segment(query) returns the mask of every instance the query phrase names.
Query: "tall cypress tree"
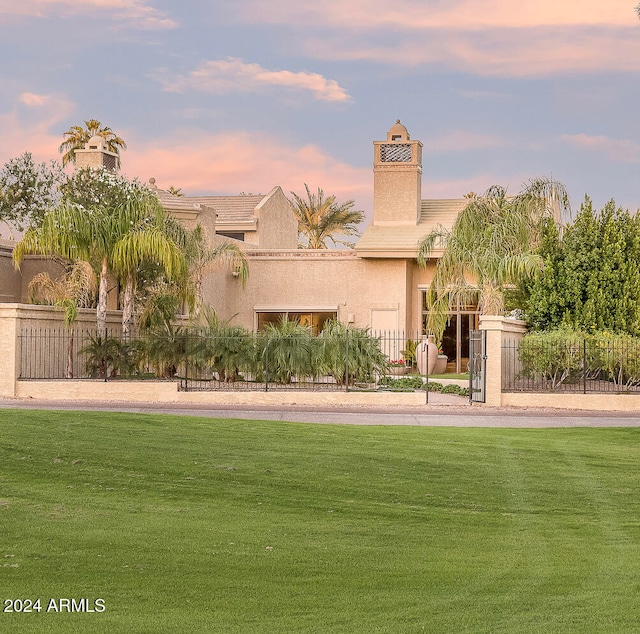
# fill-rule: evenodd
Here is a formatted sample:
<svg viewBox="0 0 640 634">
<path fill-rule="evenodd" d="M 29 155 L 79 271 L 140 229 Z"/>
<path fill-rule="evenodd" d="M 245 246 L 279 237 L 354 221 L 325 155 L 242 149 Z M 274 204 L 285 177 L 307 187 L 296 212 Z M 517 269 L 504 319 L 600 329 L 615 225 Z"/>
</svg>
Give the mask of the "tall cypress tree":
<svg viewBox="0 0 640 634">
<path fill-rule="evenodd" d="M 539 253 L 544 261 L 544 267 L 525 291 L 528 301 L 527 309 L 530 325 L 534 330 L 552 330 L 564 326 L 588 332 L 607 330 L 613 332 L 640 335 L 640 219 L 617 207 L 612 199 L 599 213 L 594 210 L 591 200 L 587 197 L 582 205 L 574 223 L 566 227 L 561 238 L 557 229 L 550 225 L 546 227 Z"/>
</svg>

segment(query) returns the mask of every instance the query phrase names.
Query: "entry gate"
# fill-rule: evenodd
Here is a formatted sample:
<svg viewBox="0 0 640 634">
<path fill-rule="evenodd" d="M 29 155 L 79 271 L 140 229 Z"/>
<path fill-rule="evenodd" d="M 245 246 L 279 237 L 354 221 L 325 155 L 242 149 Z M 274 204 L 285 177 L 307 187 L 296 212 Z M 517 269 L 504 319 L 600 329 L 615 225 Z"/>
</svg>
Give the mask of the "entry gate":
<svg viewBox="0 0 640 634">
<path fill-rule="evenodd" d="M 469 337 L 469 396 L 470 402 L 485 403 L 486 381 L 486 331 L 475 330 L 471 330 Z"/>
</svg>

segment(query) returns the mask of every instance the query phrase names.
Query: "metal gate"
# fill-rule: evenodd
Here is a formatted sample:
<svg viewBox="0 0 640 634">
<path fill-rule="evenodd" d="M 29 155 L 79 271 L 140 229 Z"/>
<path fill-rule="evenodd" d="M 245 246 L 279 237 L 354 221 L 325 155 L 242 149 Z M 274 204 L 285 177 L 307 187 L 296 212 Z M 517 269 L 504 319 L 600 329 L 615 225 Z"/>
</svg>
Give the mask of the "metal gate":
<svg viewBox="0 0 640 634">
<path fill-rule="evenodd" d="M 475 330 L 471 330 L 469 337 L 469 396 L 470 402 L 485 403 L 486 381 L 486 331 Z"/>
</svg>

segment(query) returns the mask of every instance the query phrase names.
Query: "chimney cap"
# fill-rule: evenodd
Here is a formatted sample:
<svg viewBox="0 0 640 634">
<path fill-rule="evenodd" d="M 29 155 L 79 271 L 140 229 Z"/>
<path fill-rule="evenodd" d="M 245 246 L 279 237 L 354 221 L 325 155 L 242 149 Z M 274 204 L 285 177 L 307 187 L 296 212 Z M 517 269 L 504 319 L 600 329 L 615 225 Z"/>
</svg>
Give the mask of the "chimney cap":
<svg viewBox="0 0 640 634">
<path fill-rule="evenodd" d="M 397 119 L 395 124 L 390 128 L 387 134 L 387 141 L 406 141 L 410 140 L 410 136 L 405 126 L 401 124 L 400 119 Z"/>
</svg>

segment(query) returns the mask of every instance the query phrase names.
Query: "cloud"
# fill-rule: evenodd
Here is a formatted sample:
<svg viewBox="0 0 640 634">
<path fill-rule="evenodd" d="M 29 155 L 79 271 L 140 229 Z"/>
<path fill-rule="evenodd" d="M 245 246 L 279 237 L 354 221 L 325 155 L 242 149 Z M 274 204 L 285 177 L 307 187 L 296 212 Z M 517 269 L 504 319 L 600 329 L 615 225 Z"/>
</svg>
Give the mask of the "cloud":
<svg viewBox="0 0 640 634">
<path fill-rule="evenodd" d="M 371 169 L 351 166 L 328 154 L 315 145 L 296 146 L 285 143 L 275 135 L 243 131 L 238 131 L 207 135 L 198 130 L 187 132 L 181 131 L 171 136 L 146 142 L 133 136 L 127 139 L 129 149 L 123 157 L 123 169 L 131 177 L 136 176 L 145 181 L 154 176 L 159 187 L 166 188 L 170 185 L 181 188 L 188 195 L 219 193 L 231 194 L 246 191 L 266 193 L 279 184 L 287 195 L 292 191 L 302 191 L 306 182 L 312 188 L 320 187 L 342 199 L 356 198 L 360 205 L 371 198 L 372 186 Z"/>
<path fill-rule="evenodd" d="M 177 28 L 177 23 L 165 12 L 154 8 L 143 0 L 0 0 L 0 25 L 12 20 L 23 18 L 48 18 L 53 16 L 66 17 L 77 15 L 93 15 L 100 19 L 111 17 L 117 22 L 127 27 L 144 30 L 163 30 Z"/>
<path fill-rule="evenodd" d="M 420 36 L 409 34 L 390 44 L 381 44 L 373 38 L 371 42 L 359 43 L 338 38 L 328 46 L 325 38 L 307 39 L 305 49 L 308 54 L 320 58 L 335 60 L 357 60 L 410 67 L 429 66 L 487 76 L 540 76 L 574 72 L 604 72 L 609 70 L 634 73 L 640 71 L 640 40 L 637 29 L 591 28 L 571 29 L 567 27 L 547 27 L 534 29 L 497 29 L 470 32 L 440 31 Z"/>
<path fill-rule="evenodd" d="M 507 0 L 351 0 L 323 0 L 322 4 L 314 0 L 299 0 L 295 3 L 288 0 L 234 0 L 234 13 L 237 21 L 248 22 L 287 24 L 318 27 L 327 26 L 363 30 L 391 29 L 405 31 L 431 29 L 481 30 L 487 28 L 524 28 L 544 26 L 575 25 L 603 26 L 608 25 L 632 25 L 637 19 L 635 13 L 627 0 L 610 0 L 606 3 L 586 3 L 582 0 L 538 0 L 534 2 L 520 3 Z"/>
<path fill-rule="evenodd" d="M 224 60 L 212 60 L 204 62 L 186 75 L 169 76 L 167 69 L 162 69 L 156 73 L 155 78 L 162 83 L 164 90 L 170 92 L 183 92 L 188 89 L 219 94 L 226 94 L 236 92 L 259 92 L 271 89 L 284 89 L 310 92 L 318 100 L 337 102 L 350 101 L 349 95 L 336 81 L 328 79 L 317 73 L 268 70 L 255 63 L 245 63 L 239 58 L 228 58 Z"/>
<path fill-rule="evenodd" d="M 59 128 L 62 132 L 61 122 L 69 117 L 73 113 L 74 105 L 65 97 L 58 94 L 40 94 L 28 92 L 23 92 L 17 98 L 17 102 L 9 112 L 0 113 L 0 138 L 2 138 L 2 149 L 0 153 L 0 165 L 28 150 L 37 162 L 47 161 L 58 157 L 57 149 L 62 140 L 61 132 L 51 133 L 51 129 Z"/>
<path fill-rule="evenodd" d="M 626 139 L 614 139 L 601 135 L 592 136 L 583 133 L 570 135 L 569 134 L 562 135 L 562 140 L 578 148 L 595 152 L 603 153 L 612 160 L 621 163 L 640 163 L 640 145 L 636 142 Z"/>
<path fill-rule="evenodd" d="M 351 166 L 313 144 L 299 145 L 288 143 L 277 135 L 238 130 L 215 134 L 194 128 L 189 130 L 179 130 L 165 136 L 148 140 L 138 131 L 118 128 L 117 133 L 127 141 L 128 150 L 122 154 L 123 174 L 145 181 L 154 176 L 159 186 L 165 188 L 171 185 L 182 188 L 186 194 L 230 194 L 247 191 L 266 193 L 279 184 L 287 195 L 292 191 L 301 192 L 307 182 L 311 188 L 321 187 L 342 200 L 355 199 L 358 207 L 368 211 L 372 209 L 372 175 L 370 167 L 362 168 Z M 37 162 L 48 161 L 59 157 L 58 148 L 70 117 L 74 115 L 75 105 L 62 95 L 24 92 L 17 96 L 11 109 L 0 113 L 0 167 L 10 159 L 29 151 Z"/>
<path fill-rule="evenodd" d="M 304 35 L 295 45 L 313 58 L 329 60 L 359 60 L 410 67 L 429 65 L 444 69 L 483 75 L 526 76 L 573 72 L 597 72 L 611 70 L 627 72 L 640 72 L 640 42 L 637 16 L 627 0 L 610 0 L 606 3 L 550 0 L 522 3 L 511 0 L 364 0 L 326 0 L 320 3 L 303 0 L 293 3 L 288 0 L 237 0 L 234 4 L 236 20 L 245 22 L 276 23 L 296 27 L 291 36 L 295 43 L 296 33 L 303 29 Z"/>
</svg>

